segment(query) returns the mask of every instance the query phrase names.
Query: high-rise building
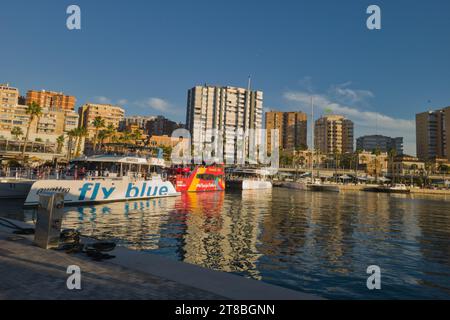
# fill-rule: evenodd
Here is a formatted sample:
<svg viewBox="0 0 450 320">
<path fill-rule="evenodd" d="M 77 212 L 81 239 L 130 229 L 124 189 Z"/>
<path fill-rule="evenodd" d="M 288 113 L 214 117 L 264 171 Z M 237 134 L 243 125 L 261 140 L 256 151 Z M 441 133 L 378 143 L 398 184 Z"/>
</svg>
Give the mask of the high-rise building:
<svg viewBox="0 0 450 320">
<path fill-rule="evenodd" d="M 93 125 L 94 118 L 100 117 L 104 120 L 105 124 L 105 128 L 111 125 L 118 130 L 120 122 L 124 119 L 125 112 L 124 109 L 119 106 L 112 105 L 108 104 L 94 104 L 88 103 L 79 108 L 80 121 L 80 125 L 88 130 L 88 138 L 94 138 L 96 129 Z"/>
<path fill-rule="evenodd" d="M 27 92 L 26 103 L 27 105 L 33 102 L 37 103 L 43 108 L 48 108 L 70 110 L 75 110 L 76 99 L 74 96 L 64 95 L 66 94 L 56 92 L 43 90 L 41 91 L 30 90 Z"/>
<path fill-rule="evenodd" d="M 381 152 L 388 152 L 395 149 L 397 155 L 403 155 L 403 138 L 401 137 L 392 138 L 390 137 L 379 135 L 367 135 L 357 138 L 356 147 L 358 149 L 366 151 L 371 151 L 378 150 Z"/>
<path fill-rule="evenodd" d="M 153 136 L 171 136 L 173 132 L 177 129 L 185 127 L 182 124 L 172 121 L 162 116 L 158 116 L 151 120 L 146 123 L 146 130 L 148 135 Z"/>
<path fill-rule="evenodd" d="M 10 87 L 9 84 L 0 84 L 0 107 L 3 108 L 13 108 L 18 104 L 19 94 L 19 90 L 16 88 Z"/>
<path fill-rule="evenodd" d="M 450 160 L 450 107 L 446 107 L 446 108 L 439 110 L 425 112 L 416 114 L 416 139 L 417 155 L 419 159 L 426 160 L 436 158 L 445 158 Z"/>
<path fill-rule="evenodd" d="M 307 115 L 302 112 L 284 112 L 272 111 L 266 113 L 265 121 L 267 150 L 272 151 L 272 129 L 279 129 L 279 146 L 285 150 L 290 150 L 305 149 L 307 146 Z"/>
<path fill-rule="evenodd" d="M 335 153 L 349 153 L 354 151 L 354 126 L 353 122 L 340 115 L 324 115 L 315 122 L 314 134 L 315 142 L 315 149 L 322 153 L 328 154 Z"/>
<path fill-rule="evenodd" d="M 266 112 L 265 117 L 266 140 L 267 151 L 270 152 L 272 149 L 272 137 L 273 133 L 272 130 L 278 130 L 278 146 L 282 148 L 283 146 L 284 119 L 284 113 L 276 111 L 269 111 L 271 112 Z"/>
<path fill-rule="evenodd" d="M 188 91 L 187 108 L 186 127 L 191 133 L 192 144 L 195 150 L 203 150 L 205 143 L 211 142 L 213 133 L 211 130 L 216 130 L 223 135 L 223 159 L 228 163 L 235 163 L 248 156 L 251 148 L 261 143 L 261 135 L 263 112 L 263 92 L 228 86 L 224 87 L 204 85 L 206 86 L 196 86 Z M 243 137 L 244 133 L 249 132 L 250 129 L 256 129 L 255 134 L 248 138 Z M 214 150 L 217 156 L 222 150 Z"/>
</svg>

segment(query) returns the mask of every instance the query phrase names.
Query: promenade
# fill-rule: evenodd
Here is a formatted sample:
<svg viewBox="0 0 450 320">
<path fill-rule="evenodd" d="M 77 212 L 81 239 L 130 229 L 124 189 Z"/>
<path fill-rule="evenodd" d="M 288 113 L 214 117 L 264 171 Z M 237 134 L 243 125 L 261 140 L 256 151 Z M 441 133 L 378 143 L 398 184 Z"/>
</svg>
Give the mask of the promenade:
<svg viewBox="0 0 450 320">
<path fill-rule="evenodd" d="M 19 299 L 34 300 L 81 300 L 94 299 L 103 300 L 107 299 L 124 300 L 132 299 L 139 300 L 187 300 L 282 299 L 294 300 L 303 299 L 317 299 L 317 297 L 238 276 L 211 270 L 149 254 L 129 250 L 125 248 L 116 248 L 111 254 L 117 257 L 109 261 L 95 262 L 82 255 L 69 255 L 63 252 L 38 248 L 32 242 L 33 236 L 17 236 L 12 234 L 10 229 L 0 226 L 0 300 L 15 300 Z M 69 275 L 66 271 L 69 265 L 78 265 L 81 270 L 81 290 L 68 290 L 66 284 Z M 22 227 L 31 227 L 22 223 Z"/>
</svg>

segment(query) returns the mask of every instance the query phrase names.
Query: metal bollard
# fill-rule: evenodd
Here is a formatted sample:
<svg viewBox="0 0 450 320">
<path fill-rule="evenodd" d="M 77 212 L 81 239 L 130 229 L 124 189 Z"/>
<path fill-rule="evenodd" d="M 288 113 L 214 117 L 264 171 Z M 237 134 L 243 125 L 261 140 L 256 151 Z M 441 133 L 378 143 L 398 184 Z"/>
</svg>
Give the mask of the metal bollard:
<svg viewBox="0 0 450 320">
<path fill-rule="evenodd" d="M 34 241 L 37 246 L 46 249 L 58 248 L 59 244 L 63 214 L 64 204 L 64 193 L 56 192 L 44 192 L 39 195 L 39 205 L 37 215 L 37 220 L 35 230 L 35 237 Z"/>
</svg>

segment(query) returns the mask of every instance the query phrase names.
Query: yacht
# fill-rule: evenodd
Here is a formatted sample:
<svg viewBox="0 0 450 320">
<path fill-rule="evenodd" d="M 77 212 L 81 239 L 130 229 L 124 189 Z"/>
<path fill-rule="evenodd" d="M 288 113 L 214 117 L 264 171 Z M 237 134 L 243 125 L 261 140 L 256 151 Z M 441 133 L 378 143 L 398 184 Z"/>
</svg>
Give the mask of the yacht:
<svg viewBox="0 0 450 320">
<path fill-rule="evenodd" d="M 257 190 L 272 189 L 272 182 L 268 180 L 268 176 L 272 174 L 269 169 L 240 168 L 236 168 L 228 170 L 226 182 L 228 189 L 243 190 Z"/>
<path fill-rule="evenodd" d="M 122 201 L 175 196 L 179 195 L 172 183 L 165 179 L 162 170 L 165 166 L 164 160 L 157 158 L 145 158 L 136 156 L 118 155 L 108 155 L 104 154 L 78 158 L 72 161 L 68 170 L 57 180 L 39 180 L 33 183 L 25 201 L 25 206 L 36 206 L 39 202 L 39 194 L 50 191 L 58 191 L 65 194 L 65 204 L 80 204 Z"/>
</svg>

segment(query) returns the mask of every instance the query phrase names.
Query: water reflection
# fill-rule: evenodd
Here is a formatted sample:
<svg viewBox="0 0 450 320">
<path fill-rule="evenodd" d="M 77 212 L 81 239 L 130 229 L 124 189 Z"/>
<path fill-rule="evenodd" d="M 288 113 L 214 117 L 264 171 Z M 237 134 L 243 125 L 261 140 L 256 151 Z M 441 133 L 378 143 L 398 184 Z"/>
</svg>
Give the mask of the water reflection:
<svg viewBox="0 0 450 320">
<path fill-rule="evenodd" d="M 79 228 L 83 234 L 106 239 L 114 239 L 121 245 L 137 250 L 147 251 L 190 263 L 214 269 L 232 272 L 295 289 L 318 294 L 330 298 L 450 298 L 450 202 L 443 198 L 369 193 L 315 193 L 278 189 L 267 191 L 248 191 L 241 193 L 190 193 L 179 197 L 82 207 L 66 208 L 65 228 Z M 382 290 L 375 292 L 366 289 L 367 266 L 375 264 L 382 268 Z M 29 211 L 20 214 L 25 221 L 33 218 Z"/>
</svg>

